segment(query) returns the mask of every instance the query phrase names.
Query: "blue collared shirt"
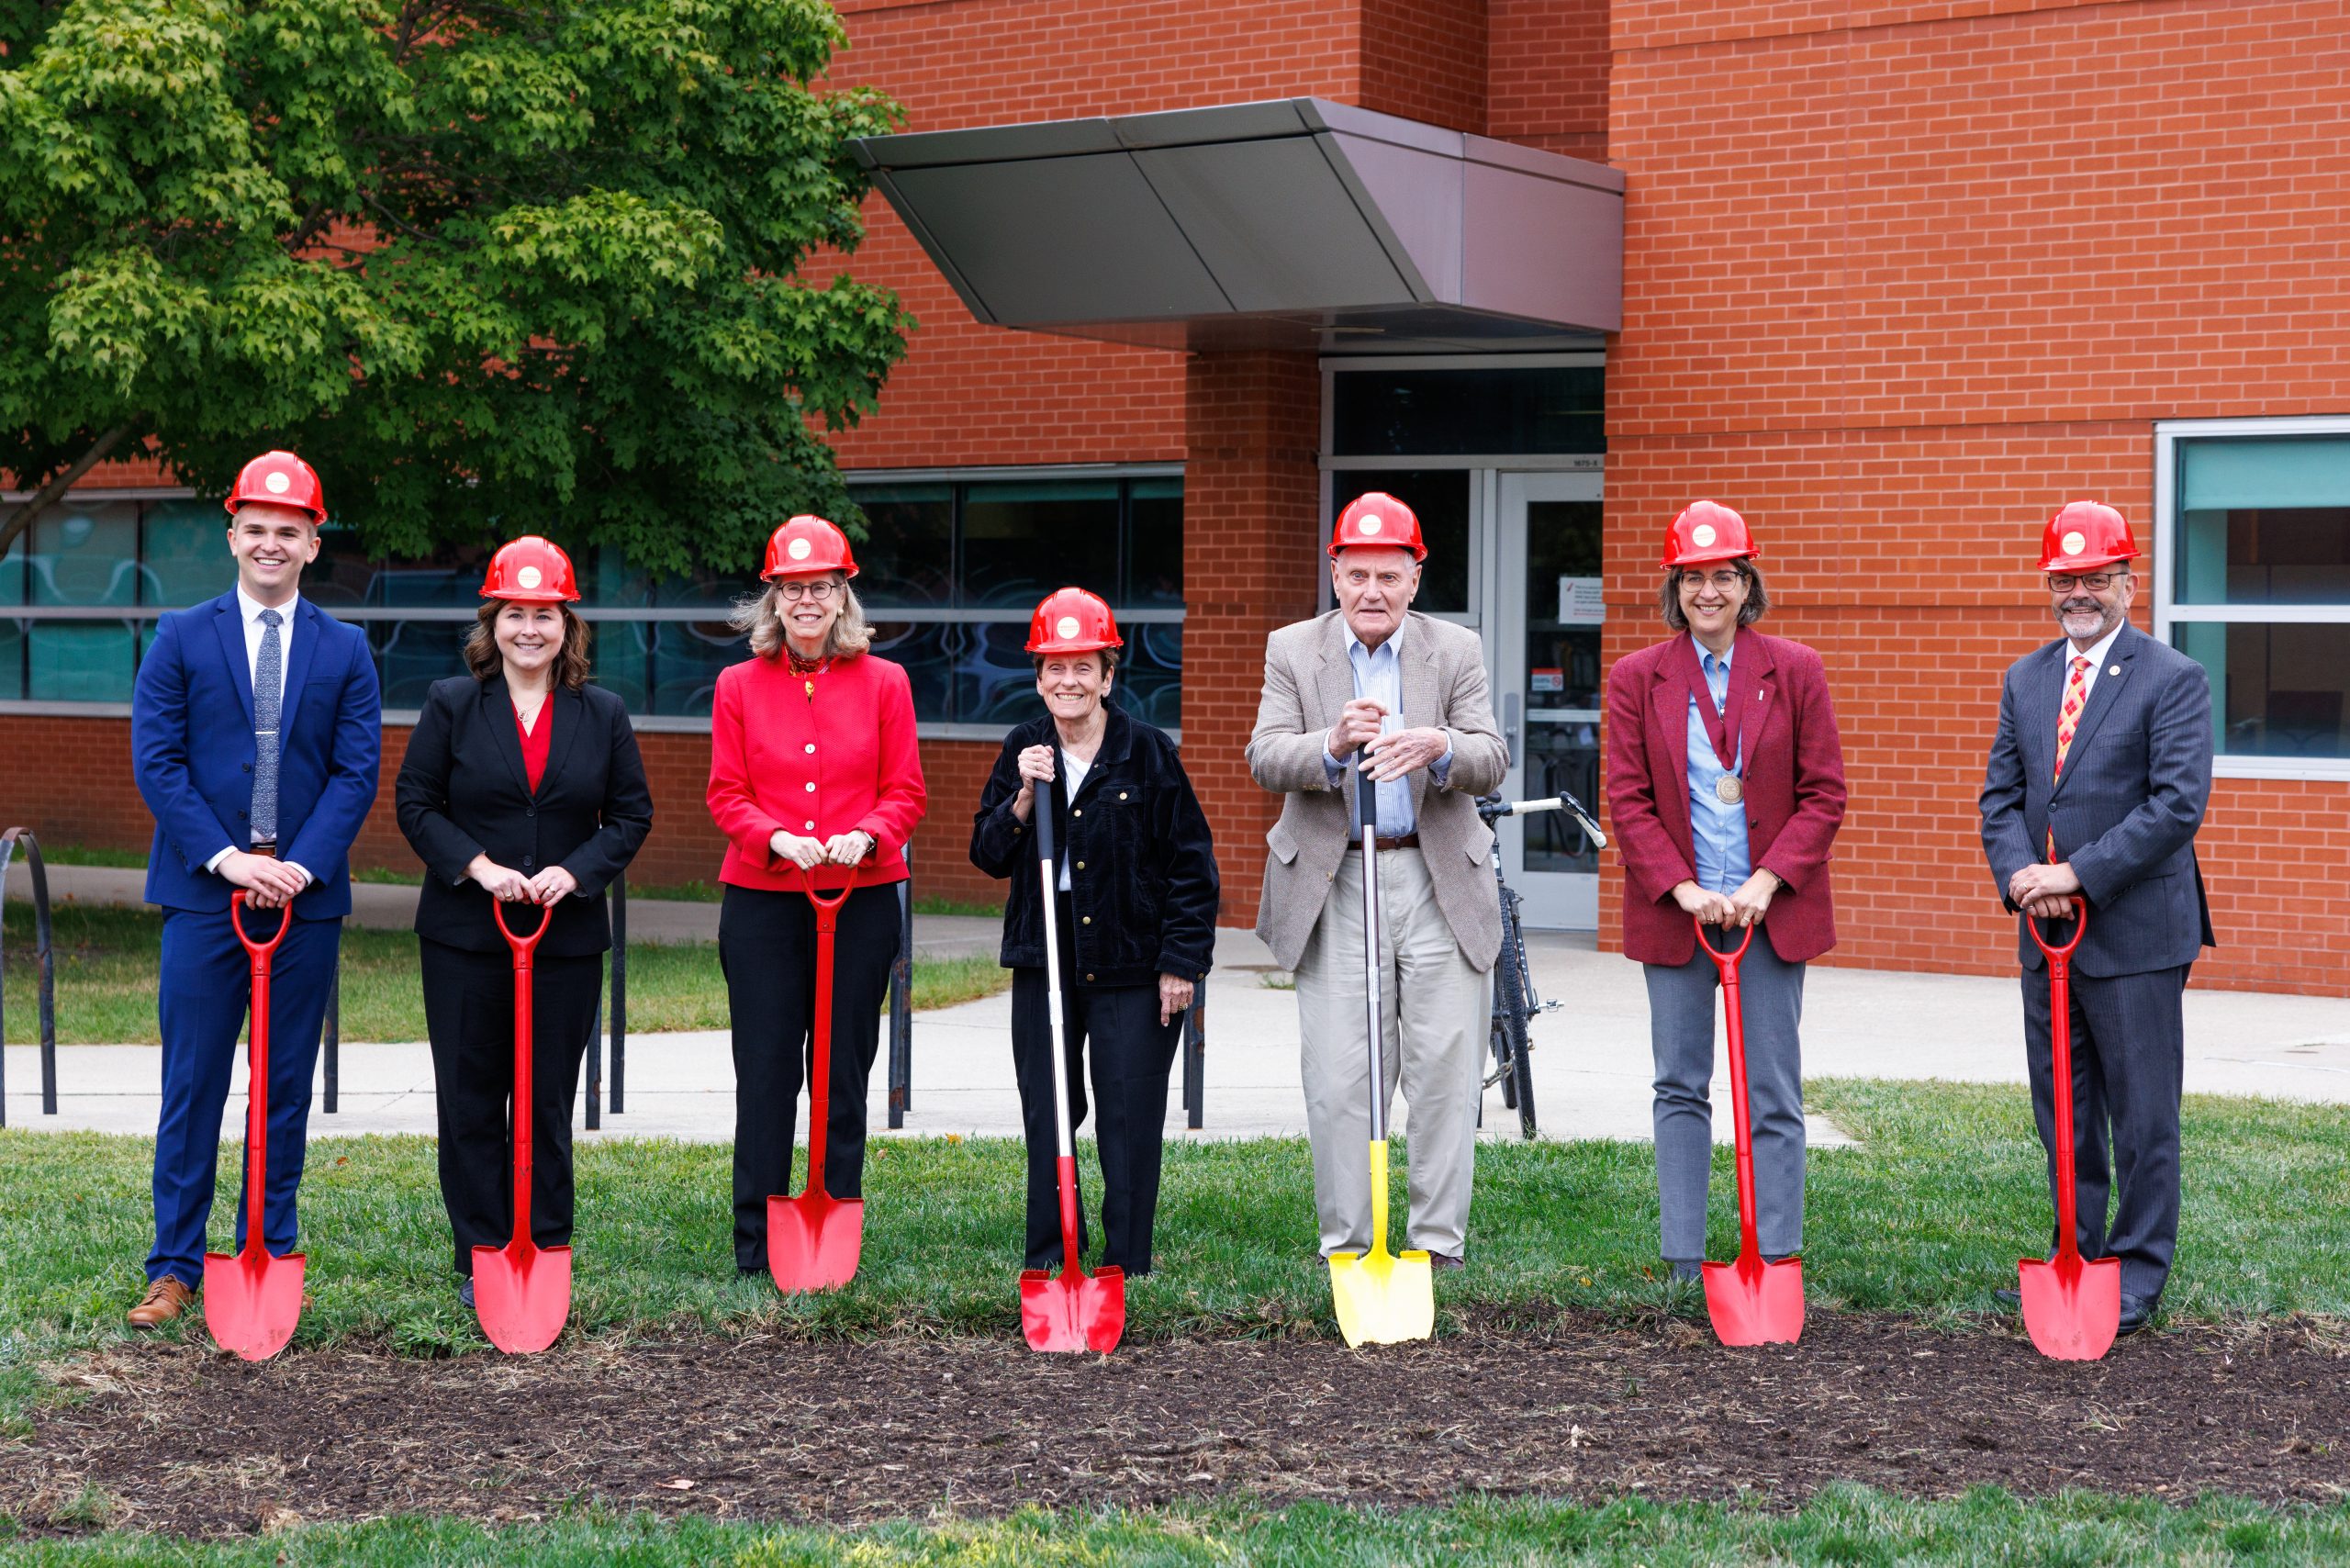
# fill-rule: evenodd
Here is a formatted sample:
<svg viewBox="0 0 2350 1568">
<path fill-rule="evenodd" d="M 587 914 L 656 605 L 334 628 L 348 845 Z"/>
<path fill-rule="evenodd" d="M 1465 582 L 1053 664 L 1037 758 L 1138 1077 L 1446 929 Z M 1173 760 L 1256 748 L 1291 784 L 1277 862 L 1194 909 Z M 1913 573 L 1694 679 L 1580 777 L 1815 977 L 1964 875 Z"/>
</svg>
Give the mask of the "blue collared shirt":
<svg viewBox="0 0 2350 1568">
<path fill-rule="evenodd" d="M 1718 781 L 1733 770 L 1723 768 L 1716 756 L 1705 719 L 1693 692 L 1687 701 L 1689 801 L 1695 862 L 1695 879 L 1701 889 L 1729 895 L 1751 875 L 1746 810 L 1744 802 L 1723 802 L 1716 792 Z M 1733 649 L 1718 657 L 1697 644 L 1702 670 L 1718 715 L 1726 709 Z M 1737 760 L 1742 771 L 1742 740 Z"/>
<path fill-rule="evenodd" d="M 1353 677 L 1353 696 L 1379 702 L 1384 711 L 1382 734 L 1392 734 L 1406 727 L 1403 714 L 1403 689 L 1400 644 L 1404 630 L 1401 625 L 1376 650 L 1366 647 L 1348 627 L 1346 632 L 1347 649 Z M 1377 785 L 1376 805 L 1377 833 L 1382 837 L 1401 837 L 1417 831 L 1408 776 Z M 1445 754 L 1427 767 L 1431 778 L 1439 788 L 1447 782 L 1453 754 L 1449 739 Z M 1326 779 L 1333 790 L 1339 788 L 1345 765 L 1329 754 L 1326 738 Z"/>
</svg>

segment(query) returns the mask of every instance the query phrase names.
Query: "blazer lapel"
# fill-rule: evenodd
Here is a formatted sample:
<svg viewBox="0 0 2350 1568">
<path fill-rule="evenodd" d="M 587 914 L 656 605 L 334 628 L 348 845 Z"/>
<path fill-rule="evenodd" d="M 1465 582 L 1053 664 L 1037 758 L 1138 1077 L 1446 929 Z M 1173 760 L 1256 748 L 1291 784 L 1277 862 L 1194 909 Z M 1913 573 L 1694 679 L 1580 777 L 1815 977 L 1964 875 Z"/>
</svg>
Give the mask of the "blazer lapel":
<svg viewBox="0 0 2350 1568">
<path fill-rule="evenodd" d="M 577 692 L 558 683 L 551 700 L 542 711 L 541 722 L 553 722 L 555 726 L 549 739 L 549 751 L 546 768 L 542 779 L 542 793 L 549 782 L 559 775 L 584 719 L 586 703 Z M 520 757 L 519 735 L 516 740 L 516 756 Z"/>
<path fill-rule="evenodd" d="M 299 710 L 299 700 L 312 657 L 320 637 L 320 613 L 306 599 L 302 599 L 295 620 L 285 628 L 290 634 L 285 653 L 285 673 L 280 728 L 290 731 Z"/>
<path fill-rule="evenodd" d="M 1656 725 L 1663 737 L 1671 767 L 1664 778 L 1680 783 L 1679 789 L 1660 787 L 1657 793 L 1660 808 L 1670 802 L 1676 816 L 1684 819 L 1687 813 L 1685 796 L 1689 765 L 1688 744 L 1688 706 L 1693 699 L 1670 656 L 1658 662 L 1651 699 Z"/>
<path fill-rule="evenodd" d="M 1734 645 L 1725 722 L 1737 733 L 1740 769 L 1751 769 L 1760 732 L 1765 721 L 1774 689 L 1774 664 L 1766 641 L 1762 635 L 1740 630 Z"/>
<path fill-rule="evenodd" d="M 1407 616 L 1404 625 L 1413 631 L 1399 648 L 1399 675 L 1403 704 L 1402 722 L 1404 726 L 1439 727 L 1444 717 L 1439 711 L 1434 641 L 1418 628 L 1412 628 L 1412 618 Z M 1426 768 L 1407 775 L 1416 821 L 1428 780 Z"/>
<path fill-rule="evenodd" d="M 1321 641 L 1321 659 L 1315 691 L 1320 706 L 1320 722 L 1326 728 L 1336 723 L 1346 703 L 1353 698 L 1353 671 L 1346 651 L 1346 629 L 1342 615 L 1331 614 L 1327 630 Z M 1346 803 L 1350 836 L 1356 812 L 1353 785 L 1360 780 L 1356 768 L 1341 764 L 1340 790 Z"/>
<path fill-rule="evenodd" d="M 2020 739 L 2028 779 L 2035 782 L 2050 779 L 2053 771 L 2055 731 L 2060 706 L 2065 666 L 2064 649 L 2070 644 L 2062 641 L 2042 652 L 2041 664 L 2032 670 L 2022 689 L 2022 709 L 2018 721 L 2021 730 Z"/>
<path fill-rule="evenodd" d="M 2098 672 L 2060 774 L 2055 778 L 2052 793 L 2062 789 L 2075 773 L 2074 761 L 2084 755 L 2098 726 L 2121 697 L 2122 686 L 2132 668 L 2138 644 L 2143 635 L 2127 625 L 2109 649 L 2108 667 Z M 2060 667 L 2069 667 L 2070 655 L 2059 649 Z M 2054 726 L 2051 725 L 2051 751 Z"/>
<path fill-rule="evenodd" d="M 255 718 L 251 670 L 248 660 L 240 602 L 234 591 L 215 601 L 218 610 L 215 626 L 232 684 L 241 702 L 248 729 L 252 727 Z"/>
<path fill-rule="evenodd" d="M 480 686 L 479 711 L 482 722 L 489 730 L 492 741 L 508 767 L 518 791 L 527 800 L 532 796 L 510 694 L 502 676 Z"/>
</svg>

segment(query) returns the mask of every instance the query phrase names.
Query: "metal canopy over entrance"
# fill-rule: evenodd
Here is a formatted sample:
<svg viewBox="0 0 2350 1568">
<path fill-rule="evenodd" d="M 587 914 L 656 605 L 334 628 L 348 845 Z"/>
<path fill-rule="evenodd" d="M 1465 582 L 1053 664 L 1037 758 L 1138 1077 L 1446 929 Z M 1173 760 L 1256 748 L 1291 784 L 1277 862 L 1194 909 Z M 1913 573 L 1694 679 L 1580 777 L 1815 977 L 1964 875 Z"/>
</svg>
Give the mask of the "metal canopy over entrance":
<svg viewBox="0 0 2350 1568">
<path fill-rule="evenodd" d="M 1590 347 L 1621 324 L 1622 174 L 1606 166 L 1319 99 L 1304 98 L 1165 113 L 868 138 L 852 143 L 861 163 L 979 321 L 1166 348 L 1482 352 Z"/>
</svg>

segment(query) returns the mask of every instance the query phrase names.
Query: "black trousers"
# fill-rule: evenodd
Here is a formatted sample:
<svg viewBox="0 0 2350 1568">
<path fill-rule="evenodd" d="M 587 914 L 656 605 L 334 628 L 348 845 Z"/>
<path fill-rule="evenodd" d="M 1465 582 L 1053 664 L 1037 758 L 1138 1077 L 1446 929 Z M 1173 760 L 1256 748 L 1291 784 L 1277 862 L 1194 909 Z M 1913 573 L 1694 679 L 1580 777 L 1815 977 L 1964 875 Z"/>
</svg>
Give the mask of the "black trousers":
<svg viewBox="0 0 2350 1568">
<path fill-rule="evenodd" d="M 2077 1246 L 2089 1260 L 2110 1256 L 2121 1260 L 2122 1291 L 2149 1298 L 2160 1295 L 2173 1263 L 2180 1207 L 2179 1121 L 2183 1070 L 2183 992 L 2189 969 L 2184 967 L 2102 979 L 2073 974 L 2070 979 L 2071 1052 L 2075 1118 Z M 2051 991 L 2045 968 L 2022 973 L 2027 1053 L 2035 1119 L 2047 1158 L 2052 1203 L 2054 1188 L 2054 1126 Z"/>
<path fill-rule="evenodd" d="M 733 1164 L 734 1249 L 739 1269 L 767 1269 L 767 1203 L 770 1195 L 788 1195 L 800 1092 L 810 1072 L 817 974 L 814 907 L 803 894 L 728 886 L 722 899 L 719 948 L 729 993 L 738 1103 Z M 835 1198 L 861 1197 L 868 1081 L 879 1043 L 881 1004 L 900 940 L 895 884 L 858 888 L 839 910 L 835 937 L 825 1190 Z"/>
<path fill-rule="evenodd" d="M 469 951 L 420 937 L 421 978 L 435 1079 L 439 1174 L 453 1237 L 455 1271 L 470 1277 L 475 1246 L 504 1247 L 513 1237 L 510 1119 L 515 1064 L 514 976 L 510 954 Z M 574 1215 L 572 1121 L 580 1068 L 596 1020 L 602 977 L 602 957 L 533 958 L 532 1235 L 540 1247 L 569 1244 Z"/>
<path fill-rule="evenodd" d="M 1158 985 L 1069 989 L 1074 968 L 1069 902 L 1065 895 L 1059 902 L 1066 1070 L 1073 1124 L 1081 1126 L 1090 1112 L 1083 1079 L 1085 1047 L 1091 1044 L 1093 1098 L 1099 1112 L 1096 1132 L 1104 1183 L 1102 1224 L 1106 1240 L 1100 1262 L 1137 1277 L 1150 1272 L 1169 1077 L 1183 1024 L 1181 1015 L 1161 1025 Z M 1028 1172 L 1024 1267 L 1058 1270 L 1064 1262 L 1058 1204 L 1057 1114 L 1050 1070 L 1052 1053 L 1046 972 L 1041 967 L 1013 969 L 1012 1026 L 1015 1074 L 1023 1107 Z M 1080 1250 L 1088 1244 L 1080 1182 L 1079 1217 Z"/>
</svg>

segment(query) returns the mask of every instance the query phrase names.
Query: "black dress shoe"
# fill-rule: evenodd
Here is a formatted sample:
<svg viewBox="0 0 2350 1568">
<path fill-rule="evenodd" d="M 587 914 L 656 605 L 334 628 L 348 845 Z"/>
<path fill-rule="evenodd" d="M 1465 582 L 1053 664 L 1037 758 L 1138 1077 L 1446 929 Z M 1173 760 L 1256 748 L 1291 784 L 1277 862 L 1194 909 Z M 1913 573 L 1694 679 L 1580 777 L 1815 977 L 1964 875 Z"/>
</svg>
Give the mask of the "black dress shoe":
<svg viewBox="0 0 2350 1568">
<path fill-rule="evenodd" d="M 1437 1271 L 1458 1271 L 1465 1268 L 1465 1254 L 1449 1254 L 1430 1250 L 1429 1259 L 1431 1269 Z"/>
<path fill-rule="evenodd" d="M 2020 1293 L 2019 1288 L 2010 1287 L 1995 1290 L 1992 1294 L 1995 1302 L 2004 1308 L 2020 1311 Z"/>
<path fill-rule="evenodd" d="M 2121 1298 L 2121 1313 L 2117 1332 L 2119 1336 L 2129 1336 L 2148 1327 L 2155 1312 L 2159 1298 L 2123 1293 Z"/>
<path fill-rule="evenodd" d="M 476 1301 L 475 1281 L 470 1275 L 462 1279 L 458 1293 L 458 1298 L 462 1305 L 469 1310 L 476 1310 Z"/>
</svg>

